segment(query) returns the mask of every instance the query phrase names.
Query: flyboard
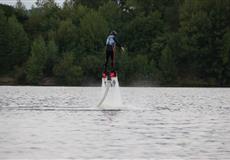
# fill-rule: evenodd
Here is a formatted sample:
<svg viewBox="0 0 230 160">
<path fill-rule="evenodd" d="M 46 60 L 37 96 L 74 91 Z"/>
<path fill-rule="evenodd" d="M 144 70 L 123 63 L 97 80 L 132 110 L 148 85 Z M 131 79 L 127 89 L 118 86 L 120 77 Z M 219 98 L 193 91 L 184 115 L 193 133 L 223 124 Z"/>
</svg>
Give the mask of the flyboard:
<svg viewBox="0 0 230 160">
<path fill-rule="evenodd" d="M 118 109 L 117 106 L 121 106 L 121 101 L 118 78 L 117 76 L 117 72 L 114 71 L 109 73 L 111 74 L 108 77 L 107 74 L 103 73 L 102 79 L 102 83 L 101 87 L 102 91 L 101 99 L 98 104 L 97 107 L 103 108 L 101 109 L 104 110 L 110 110 L 119 111 L 122 109 Z M 112 105 L 112 109 L 111 107 Z"/>
</svg>

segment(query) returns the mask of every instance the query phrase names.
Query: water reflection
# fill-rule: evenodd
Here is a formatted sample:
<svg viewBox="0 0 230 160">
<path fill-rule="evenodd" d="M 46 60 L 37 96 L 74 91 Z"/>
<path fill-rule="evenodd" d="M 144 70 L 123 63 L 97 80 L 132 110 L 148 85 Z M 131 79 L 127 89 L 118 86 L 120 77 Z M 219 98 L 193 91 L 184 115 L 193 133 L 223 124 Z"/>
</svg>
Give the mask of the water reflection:
<svg viewBox="0 0 230 160">
<path fill-rule="evenodd" d="M 111 121 L 122 111 L 120 110 L 115 111 L 117 110 L 110 111 L 107 111 L 106 110 L 102 111 L 102 112 L 107 119 Z"/>
</svg>

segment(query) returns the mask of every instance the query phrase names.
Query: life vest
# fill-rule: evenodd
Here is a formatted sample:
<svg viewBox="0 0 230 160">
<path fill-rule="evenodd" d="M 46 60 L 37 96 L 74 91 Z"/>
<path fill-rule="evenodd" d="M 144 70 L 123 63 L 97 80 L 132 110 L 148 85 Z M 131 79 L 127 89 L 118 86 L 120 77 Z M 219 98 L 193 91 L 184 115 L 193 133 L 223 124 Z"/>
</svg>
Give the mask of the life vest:
<svg viewBox="0 0 230 160">
<path fill-rule="evenodd" d="M 114 38 L 116 37 L 114 35 L 110 35 L 107 37 L 106 44 L 107 45 L 111 45 L 109 46 L 115 47 L 116 42 L 115 42 Z"/>
</svg>

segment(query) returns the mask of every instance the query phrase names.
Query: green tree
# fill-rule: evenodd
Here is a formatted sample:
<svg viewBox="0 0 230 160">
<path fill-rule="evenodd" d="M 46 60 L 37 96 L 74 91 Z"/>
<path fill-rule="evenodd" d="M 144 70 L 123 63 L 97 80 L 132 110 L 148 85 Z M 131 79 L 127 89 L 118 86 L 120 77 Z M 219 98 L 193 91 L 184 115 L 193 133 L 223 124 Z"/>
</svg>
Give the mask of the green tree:
<svg viewBox="0 0 230 160">
<path fill-rule="evenodd" d="M 29 83 L 34 84 L 38 84 L 41 79 L 42 79 L 43 75 L 43 70 L 44 70 L 47 59 L 47 50 L 45 42 L 43 38 L 42 37 L 38 37 L 40 38 L 35 39 L 32 45 L 31 52 L 31 56 L 28 61 L 27 64 L 27 79 Z"/>
<path fill-rule="evenodd" d="M 153 59 L 151 59 L 147 67 L 148 69 L 148 71 L 149 79 L 153 81 L 153 82 L 158 84 L 160 80 L 160 72 L 158 66 L 157 68 L 157 64 L 155 60 Z"/>
<path fill-rule="evenodd" d="M 129 51 L 134 52 L 145 53 L 145 54 L 150 52 L 151 51 L 151 47 L 154 40 L 157 37 L 163 33 L 163 22 L 161 18 L 161 14 L 158 12 L 154 12 L 147 16 L 148 17 L 140 16 L 136 17 L 134 20 L 129 23 L 126 24 L 125 30 L 126 36 L 126 40 L 124 41 L 128 42 L 128 45 Z"/>
<path fill-rule="evenodd" d="M 59 54 L 58 47 L 55 42 L 54 40 L 50 40 L 49 42 L 48 40 L 47 49 L 46 62 L 44 70 L 45 75 L 49 76 L 53 76 L 53 69 L 55 65 L 58 61 L 58 56 Z"/>
<path fill-rule="evenodd" d="M 1 65 L 4 72 L 5 69 L 5 72 L 12 71 L 15 65 L 21 65 L 25 62 L 28 57 L 29 51 L 29 42 L 27 36 L 27 35 L 24 30 L 22 25 L 17 21 L 16 17 L 13 16 L 8 18 L 8 22 L 6 18 L 2 13 L 0 9 L 0 17 L 1 21 L 0 26 L 1 30 L 0 35 L 0 39 L 1 61 L 2 59 Z"/>
<path fill-rule="evenodd" d="M 75 7 L 76 9 L 75 1 L 73 0 L 65 0 L 63 4 L 63 7 L 61 11 L 60 16 L 62 20 L 70 19 L 74 19 L 73 18 L 75 14 Z"/>
<path fill-rule="evenodd" d="M 22 0 L 17 0 L 16 4 L 15 5 L 15 14 L 19 22 L 23 24 L 24 26 L 24 24 L 28 19 L 28 13 L 25 6 L 21 1 Z"/>
<path fill-rule="evenodd" d="M 101 58 L 101 57 L 93 55 L 88 55 L 84 57 L 81 60 L 80 64 L 82 69 L 83 69 L 84 77 L 85 78 L 84 81 L 91 79 L 92 81 L 92 79 L 96 79 L 98 77 L 102 77 L 97 75 L 101 73 L 100 70 L 100 68 L 99 68 L 103 63 L 102 59 Z"/>
<path fill-rule="evenodd" d="M 47 40 L 48 38 L 48 33 L 52 30 L 56 30 L 58 27 L 60 17 L 59 19 L 59 17 L 60 9 L 54 0 L 39 0 L 35 3 L 37 4 L 37 8 L 32 8 L 31 12 L 30 13 L 30 17 L 28 21 L 27 21 L 25 25 L 27 29 L 27 33 L 28 31 L 30 34 L 31 39 L 35 39 L 36 38 L 40 35 Z"/>
<path fill-rule="evenodd" d="M 222 42 L 223 37 L 226 30 L 229 26 L 229 22 L 228 20 L 230 17 L 228 6 L 230 5 L 229 1 L 204 0 L 202 1 L 196 0 L 192 1 L 188 0 L 185 0 L 181 10 L 180 16 L 181 26 L 180 31 L 183 35 L 185 43 L 183 47 L 186 53 L 185 56 L 188 56 L 189 61 L 188 64 L 189 64 L 188 69 L 191 74 L 202 79 L 205 79 L 207 83 L 211 84 L 215 84 L 221 83 L 223 76 L 221 76 L 223 68 L 222 58 L 221 53 L 223 43 Z"/>
<path fill-rule="evenodd" d="M 1 55 L 0 62 L 0 73 L 8 71 L 7 68 L 8 63 L 7 65 L 8 56 L 7 55 L 8 51 L 7 46 L 9 41 L 7 41 L 7 31 L 8 33 L 7 28 L 8 28 L 7 23 L 7 19 L 3 11 L 0 8 L 0 57 Z"/>
<path fill-rule="evenodd" d="M 0 9 L 5 13 L 3 14 L 7 17 L 13 16 L 15 12 L 15 11 L 13 7 L 8 5 L 0 4 Z"/>
<path fill-rule="evenodd" d="M 66 21 L 61 21 L 59 27 L 57 31 L 57 41 L 60 48 L 60 51 L 63 52 L 71 51 L 75 49 L 78 41 L 77 36 L 77 28 L 73 24 L 71 20 L 64 20 Z"/>
<path fill-rule="evenodd" d="M 110 0 L 98 0 L 94 1 L 90 0 L 76 0 L 75 3 L 84 5 L 90 8 L 95 8 L 95 9 L 102 5 L 106 2 Z"/>
<path fill-rule="evenodd" d="M 54 74 L 56 77 L 60 84 L 69 85 L 79 85 L 81 83 L 82 77 L 82 68 L 74 64 L 75 60 L 74 53 L 69 52 L 65 53 L 63 58 L 54 68 Z"/>
<path fill-rule="evenodd" d="M 119 80 L 120 80 L 125 83 L 126 83 L 130 82 L 133 78 L 133 74 L 129 74 L 132 73 L 134 71 L 133 66 L 132 60 L 132 56 L 129 56 L 127 53 L 123 55 L 117 54 L 116 53 L 116 58 L 117 60 L 115 61 L 116 63 L 115 67 L 119 74 Z"/>
<path fill-rule="evenodd" d="M 82 52 L 85 53 L 95 53 L 102 50 L 105 45 L 105 38 L 107 35 L 109 31 L 108 30 L 108 25 L 106 21 L 98 12 L 94 11 L 91 11 L 83 17 L 80 22 L 80 47 Z"/>
<path fill-rule="evenodd" d="M 57 7 L 57 2 L 56 4 L 55 0 L 38 0 L 34 3 L 38 6 L 36 7 L 43 8 L 50 8 Z"/>
<path fill-rule="evenodd" d="M 108 24 L 109 29 L 112 30 L 117 30 L 119 32 L 122 28 L 122 23 L 123 25 L 122 19 L 123 21 L 122 16 L 123 16 L 121 8 L 115 3 L 111 1 L 107 2 L 109 3 L 106 3 L 99 8 L 99 13 L 104 17 Z"/>
<path fill-rule="evenodd" d="M 135 79 L 142 80 L 147 79 L 145 80 L 149 79 L 148 68 L 148 59 L 146 55 L 142 55 L 138 54 L 134 59 L 133 57 L 133 63 L 132 61 L 133 67 L 133 72 L 132 72 L 134 76 L 132 77 Z"/>
<path fill-rule="evenodd" d="M 119 79 L 123 82 L 132 83 L 134 77 L 140 80 L 150 80 L 164 84 L 217 85 L 230 86 L 230 57 L 229 52 L 230 36 L 229 32 L 230 24 L 230 0 L 224 0 L 141 0 L 99 0 L 95 1 L 85 0 L 65 0 L 64 6 L 60 6 L 53 0 L 37 0 L 37 5 L 27 11 L 21 0 L 17 0 L 15 7 L 0 4 L 0 75 L 9 75 L 14 74 L 20 84 L 24 82 L 26 72 L 26 78 L 30 84 L 38 84 L 44 76 L 55 77 L 59 80 L 60 84 L 74 85 L 79 84 L 84 80 L 95 79 L 96 76 L 101 77 L 101 69 L 105 56 L 105 41 L 107 36 L 112 29 L 118 31 L 118 39 L 127 49 L 127 54 L 123 55 L 117 49 L 116 56 L 116 68 L 119 73 Z"/>
<path fill-rule="evenodd" d="M 160 61 L 161 80 L 164 84 L 173 84 L 174 80 L 175 82 L 176 74 L 176 68 L 173 56 L 172 50 L 167 46 L 162 52 L 162 53 Z"/>
<path fill-rule="evenodd" d="M 223 45 L 222 50 L 222 55 L 221 53 L 223 67 L 221 75 L 221 85 L 229 85 L 230 83 L 230 30 L 228 30 L 223 37 L 223 42 L 222 40 Z"/>
<path fill-rule="evenodd" d="M 74 25 L 78 27 L 80 27 L 80 25 L 82 18 L 86 16 L 89 12 L 91 12 L 92 9 L 89 8 L 80 4 L 78 5 L 76 5 L 78 6 L 74 8 L 72 14 L 73 12 L 73 15 L 71 19 L 72 19 Z"/>
<path fill-rule="evenodd" d="M 8 58 L 8 63 L 11 70 L 15 65 L 20 65 L 24 63 L 27 59 L 29 55 L 29 40 L 25 31 L 24 30 L 22 25 L 17 21 L 16 17 L 10 17 L 8 20 L 8 49 L 9 53 Z"/>
</svg>

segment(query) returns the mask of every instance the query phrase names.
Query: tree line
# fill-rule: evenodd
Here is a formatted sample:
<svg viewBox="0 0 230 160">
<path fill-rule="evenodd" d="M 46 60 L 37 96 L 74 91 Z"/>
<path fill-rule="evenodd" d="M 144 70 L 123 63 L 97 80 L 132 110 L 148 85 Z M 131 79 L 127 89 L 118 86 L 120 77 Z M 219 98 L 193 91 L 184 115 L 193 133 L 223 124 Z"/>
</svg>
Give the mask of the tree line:
<svg viewBox="0 0 230 160">
<path fill-rule="evenodd" d="M 118 32 L 118 38 L 124 46 L 126 50 L 124 55 L 118 48 L 116 51 L 116 69 L 119 74 L 119 78 L 123 85 L 128 85 L 135 84 L 135 82 L 146 83 L 150 85 L 196 86 L 230 86 L 230 0 L 134 0 L 99 0 L 95 1 L 87 0 L 66 0 L 61 7 L 53 0 L 38 0 L 32 8 L 28 10 L 20 0 L 18 0 L 15 7 L 0 4 L 0 77 L 7 75 L 15 79 L 17 84 L 28 84 L 37 85 L 46 79 L 52 79 L 56 85 L 87 85 L 90 83 L 100 83 L 101 75 L 105 58 L 105 40 L 110 31 L 115 30 Z"/>
</svg>

